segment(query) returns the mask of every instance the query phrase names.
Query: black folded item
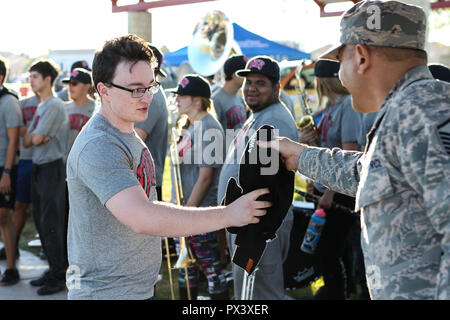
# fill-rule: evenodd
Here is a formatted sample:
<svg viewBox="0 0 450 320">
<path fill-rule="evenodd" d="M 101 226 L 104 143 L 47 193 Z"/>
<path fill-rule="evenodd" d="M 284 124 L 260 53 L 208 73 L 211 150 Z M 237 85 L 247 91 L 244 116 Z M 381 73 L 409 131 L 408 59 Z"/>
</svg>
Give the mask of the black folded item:
<svg viewBox="0 0 450 320">
<path fill-rule="evenodd" d="M 261 196 L 256 200 L 272 202 L 272 206 L 267 209 L 267 214 L 260 218 L 260 223 L 239 227 L 231 227 L 226 230 L 237 235 L 235 240 L 236 248 L 233 255 L 232 261 L 250 274 L 255 270 L 264 252 L 267 242 L 276 238 L 276 233 L 288 211 L 292 203 L 295 174 L 287 169 L 281 160 L 279 152 L 273 149 L 260 148 L 255 141 L 270 141 L 274 138 L 273 126 L 264 125 L 251 137 L 240 160 L 238 182 L 233 177 L 228 181 L 227 188 L 223 204 L 227 205 L 243 195 L 260 188 L 269 188 L 270 193 Z"/>
</svg>

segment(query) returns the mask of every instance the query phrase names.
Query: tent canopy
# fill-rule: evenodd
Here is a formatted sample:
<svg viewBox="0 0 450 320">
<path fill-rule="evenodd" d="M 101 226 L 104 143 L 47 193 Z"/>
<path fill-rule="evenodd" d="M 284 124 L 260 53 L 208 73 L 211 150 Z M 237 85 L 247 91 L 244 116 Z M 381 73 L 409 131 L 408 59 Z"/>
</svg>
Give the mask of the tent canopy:
<svg viewBox="0 0 450 320">
<path fill-rule="evenodd" d="M 259 55 L 266 55 L 271 57 L 278 61 L 287 60 L 293 60 L 310 59 L 310 54 L 298 50 L 267 39 L 251 32 L 233 22 L 234 39 L 239 45 L 243 54 L 250 58 Z M 187 47 L 184 47 L 176 51 L 170 52 L 164 55 L 164 62 L 172 66 L 178 66 L 183 62 L 188 60 Z"/>
</svg>

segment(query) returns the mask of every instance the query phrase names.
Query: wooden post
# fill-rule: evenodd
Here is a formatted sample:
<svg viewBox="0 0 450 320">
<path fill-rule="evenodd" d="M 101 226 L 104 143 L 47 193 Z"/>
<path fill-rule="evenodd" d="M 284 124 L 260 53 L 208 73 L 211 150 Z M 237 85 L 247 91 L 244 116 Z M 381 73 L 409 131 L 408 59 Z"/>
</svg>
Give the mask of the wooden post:
<svg viewBox="0 0 450 320">
<path fill-rule="evenodd" d="M 128 33 L 136 35 L 149 42 L 152 42 L 152 38 L 151 13 L 146 11 L 138 11 L 136 12 L 128 12 Z"/>
</svg>

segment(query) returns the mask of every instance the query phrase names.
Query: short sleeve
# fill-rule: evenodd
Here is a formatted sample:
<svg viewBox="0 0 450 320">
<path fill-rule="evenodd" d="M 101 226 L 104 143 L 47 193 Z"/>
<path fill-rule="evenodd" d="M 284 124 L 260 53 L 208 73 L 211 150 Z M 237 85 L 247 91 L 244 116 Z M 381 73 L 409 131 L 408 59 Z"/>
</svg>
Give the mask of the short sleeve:
<svg viewBox="0 0 450 320">
<path fill-rule="evenodd" d="M 114 141 L 100 141 L 96 140 L 88 143 L 86 145 L 77 157 L 75 157 L 76 161 L 76 175 L 99 199 L 103 205 L 114 195 L 125 189 L 136 185 L 140 185 L 133 171 L 133 161 L 130 154 L 124 148 Z"/>
<path fill-rule="evenodd" d="M 6 105 L 7 106 L 5 114 L 6 126 L 7 128 L 18 127 L 22 126 L 23 124 L 22 114 L 18 100 L 12 97 L 11 98 Z"/>
</svg>

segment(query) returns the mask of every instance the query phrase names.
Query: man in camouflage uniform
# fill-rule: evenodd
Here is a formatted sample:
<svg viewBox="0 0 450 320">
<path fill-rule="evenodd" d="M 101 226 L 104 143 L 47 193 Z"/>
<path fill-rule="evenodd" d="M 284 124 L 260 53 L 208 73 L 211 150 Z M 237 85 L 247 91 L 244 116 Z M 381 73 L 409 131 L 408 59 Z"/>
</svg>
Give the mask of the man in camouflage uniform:
<svg viewBox="0 0 450 320">
<path fill-rule="evenodd" d="M 352 95 L 353 108 L 360 112 L 378 112 L 375 122 L 367 137 L 365 152 L 356 152 L 310 147 L 292 141 L 286 138 L 279 138 L 272 146 L 280 150 L 288 169 L 297 169 L 303 174 L 333 190 L 356 197 L 356 210 L 361 210 L 362 243 L 369 289 L 373 299 L 450 299 L 449 273 L 450 265 L 450 178 L 450 87 L 448 83 L 434 80 L 427 67 L 427 58 L 424 50 L 426 21 L 422 8 L 394 1 L 362 1 L 344 13 L 341 22 L 341 44 L 321 57 L 340 61 L 340 79 Z"/>
</svg>

